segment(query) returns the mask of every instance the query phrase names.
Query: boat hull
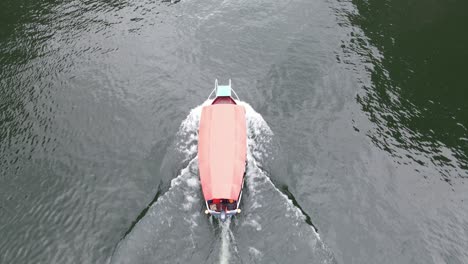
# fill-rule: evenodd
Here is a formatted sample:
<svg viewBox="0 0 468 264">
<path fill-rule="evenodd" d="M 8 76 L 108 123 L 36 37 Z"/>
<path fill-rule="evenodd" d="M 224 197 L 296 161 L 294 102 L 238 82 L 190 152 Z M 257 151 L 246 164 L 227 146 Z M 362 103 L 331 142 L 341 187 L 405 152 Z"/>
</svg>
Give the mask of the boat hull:
<svg viewBox="0 0 468 264">
<path fill-rule="evenodd" d="M 239 200 L 242 188 L 245 170 L 247 142 L 245 108 L 241 106 L 233 104 L 215 104 L 203 107 L 200 121 L 198 139 L 198 154 L 199 172 L 202 189 L 205 201 L 211 201 L 214 199 Z"/>
</svg>

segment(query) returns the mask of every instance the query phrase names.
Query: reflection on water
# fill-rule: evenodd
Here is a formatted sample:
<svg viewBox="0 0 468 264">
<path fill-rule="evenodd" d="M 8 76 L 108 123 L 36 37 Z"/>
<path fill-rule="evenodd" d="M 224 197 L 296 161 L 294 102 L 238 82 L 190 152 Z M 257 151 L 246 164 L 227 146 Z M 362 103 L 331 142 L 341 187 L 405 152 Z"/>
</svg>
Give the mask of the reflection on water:
<svg viewBox="0 0 468 264">
<path fill-rule="evenodd" d="M 425 167 L 432 167 L 440 172 L 445 181 L 450 182 L 456 177 L 468 177 L 468 112 L 466 83 L 467 83 L 464 64 L 468 58 L 466 47 L 468 43 L 468 36 L 455 29 L 468 22 L 462 11 L 467 9 L 467 3 L 459 1 L 455 4 L 447 4 L 443 1 L 436 1 L 429 4 L 425 1 L 368 1 L 354 0 L 357 12 L 347 13 L 347 17 L 355 27 L 350 33 L 351 40 L 341 46 L 346 52 L 356 52 L 362 56 L 359 62 L 352 60 L 344 63 L 365 65 L 367 71 L 371 72 L 371 83 L 363 83 L 364 91 L 358 94 L 356 99 L 376 127 L 366 133 L 377 146 L 387 151 L 403 163 L 409 159 Z"/>
</svg>

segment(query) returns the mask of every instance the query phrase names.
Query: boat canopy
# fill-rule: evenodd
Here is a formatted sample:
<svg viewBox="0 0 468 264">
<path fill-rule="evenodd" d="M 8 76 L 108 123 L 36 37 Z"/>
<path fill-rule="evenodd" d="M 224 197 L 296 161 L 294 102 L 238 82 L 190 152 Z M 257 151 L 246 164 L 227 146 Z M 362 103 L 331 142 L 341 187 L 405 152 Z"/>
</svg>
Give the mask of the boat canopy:
<svg viewBox="0 0 468 264">
<path fill-rule="evenodd" d="M 246 151 L 247 145 L 245 107 L 233 104 L 216 104 L 203 107 L 199 126 L 198 143 L 198 158 L 200 178 L 204 197 L 206 201 L 214 199 L 228 199 L 237 200 L 241 191 L 246 163 Z"/>
</svg>

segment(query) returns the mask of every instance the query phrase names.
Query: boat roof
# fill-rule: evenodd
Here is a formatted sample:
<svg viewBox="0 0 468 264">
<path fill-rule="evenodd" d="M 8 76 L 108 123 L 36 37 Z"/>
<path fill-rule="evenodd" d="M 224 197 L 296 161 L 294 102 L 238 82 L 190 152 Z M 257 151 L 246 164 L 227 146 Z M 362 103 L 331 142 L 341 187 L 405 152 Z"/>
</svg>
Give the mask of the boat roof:
<svg viewBox="0 0 468 264">
<path fill-rule="evenodd" d="M 198 158 L 200 178 L 203 192 L 205 200 L 220 199 L 230 199 L 237 200 L 241 191 L 246 162 L 247 134 L 246 128 L 245 107 L 233 104 L 216 104 L 203 107 L 199 126 L 198 143 Z"/>
</svg>

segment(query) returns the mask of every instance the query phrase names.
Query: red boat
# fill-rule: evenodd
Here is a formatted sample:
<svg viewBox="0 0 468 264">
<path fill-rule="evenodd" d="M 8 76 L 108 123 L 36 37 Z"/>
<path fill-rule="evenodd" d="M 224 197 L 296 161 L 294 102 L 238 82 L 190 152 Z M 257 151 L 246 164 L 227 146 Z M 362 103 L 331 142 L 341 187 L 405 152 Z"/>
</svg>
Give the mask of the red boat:
<svg viewBox="0 0 468 264">
<path fill-rule="evenodd" d="M 216 80 L 214 89 L 209 98 L 215 93 L 215 97 L 210 105 L 203 107 L 200 120 L 198 135 L 198 156 L 199 174 L 203 193 L 206 204 L 206 214 L 210 214 L 223 221 L 232 216 L 240 212 L 239 206 L 241 199 L 246 166 L 247 134 L 245 107 L 238 105 L 239 98 L 231 87 L 231 80 L 229 80 L 229 85 L 219 85 Z"/>
</svg>

